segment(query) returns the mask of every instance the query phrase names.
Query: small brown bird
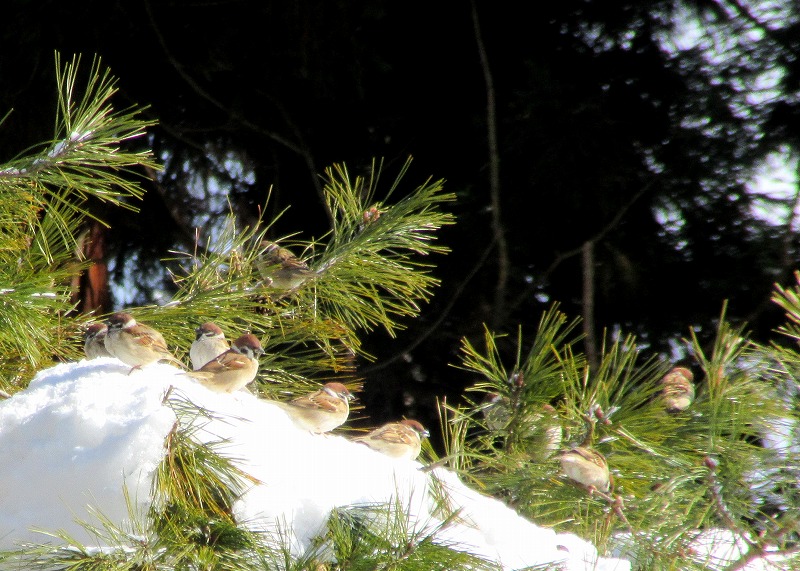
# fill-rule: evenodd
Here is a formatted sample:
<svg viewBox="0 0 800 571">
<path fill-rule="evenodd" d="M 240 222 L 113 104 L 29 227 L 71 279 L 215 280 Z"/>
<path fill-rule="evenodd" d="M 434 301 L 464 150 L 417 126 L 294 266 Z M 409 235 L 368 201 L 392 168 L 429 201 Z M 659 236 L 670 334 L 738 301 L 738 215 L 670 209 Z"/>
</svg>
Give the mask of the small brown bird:
<svg viewBox="0 0 800 571">
<path fill-rule="evenodd" d="M 187 373 L 212 391 L 224 393 L 231 393 L 241 389 L 254 380 L 258 370 L 258 358 L 264 351 L 257 337 L 252 334 L 244 334 L 234 341 L 231 348 L 209 361 L 198 370 Z"/>
<path fill-rule="evenodd" d="M 135 369 L 163 360 L 169 361 L 183 367 L 182 363 L 171 354 L 161 333 L 149 326 L 139 323 L 128 313 L 118 312 L 109 317 L 106 323 L 108 329 L 104 341 L 105 347 L 111 355 Z"/>
<path fill-rule="evenodd" d="M 105 347 L 105 339 L 108 329 L 104 323 L 92 323 L 86 330 L 84 334 L 84 351 L 87 359 L 93 359 L 101 357 L 110 357 L 111 355 Z"/>
<path fill-rule="evenodd" d="M 607 492 L 610 486 L 610 474 L 607 462 L 604 456 L 592 448 L 581 446 L 562 452 L 560 460 L 562 469 L 566 476 L 572 480 L 586 487 L 590 490 L 594 489 Z"/>
<path fill-rule="evenodd" d="M 221 354 L 228 350 L 230 346 L 222 330 L 215 324 L 211 322 L 205 322 L 195 329 L 195 339 L 191 345 L 189 354 L 193 369 L 198 370 L 204 365 Z"/>
<path fill-rule="evenodd" d="M 692 404 L 695 396 L 695 390 L 693 382 L 693 373 L 688 368 L 682 367 L 673 367 L 660 381 L 662 387 L 661 394 L 661 398 L 667 411 L 672 413 L 684 411 Z"/>
<path fill-rule="evenodd" d="M 298 397 L 288 402 L 271 401 L 276 405 L 285 410 L 297 425 L 314 433 L 325 433 L 343 424 L 347 420 L 349 413 L 349 403 L 354 397 L 344 385 L 338 382 L 328 382 L 320 389 L 308 395 Z"/>
<path fill-rule="evenodd" d="M 540 436 L 542 451 L 542 458 L 545 459 L 549 457 L 562 446 L 563 431 L 559 417 L 555 408 L 548 404 L 541 405 L 541 413 L 536 413 L 534 420 L 536 429 L 535 434 Z"/>
<path fill-rule="evenodd" d="M 305 262 L 301 261 L 289 250 L 273 242 L 265 240 L 261 244 L 261 256 L 256 266 L 264 279 L 268 287 L 280 290 L 293 290 L 316 275 Z"/>
<path fill-rule="evenodd" d="M 525 440 L 525 445 L 530 454 L 540 460 L 545 460 L 561 447 L 563 432 L 557 411 L 549 404 L 532 404 L 527 406 L 527 411 L 519 417 L 517 428 L 517 432 L 521 438 Z M 481 411 L 488 429 L 495 432 L 507 432 L 512 417 L 511 412 L 511 402 L 509 398 L 495 393 L 487 393 L 481 406 Z"/>
<path fill-rule="evenodd" d="M 511 420 L 511 403 L 509 398 L 498 393 L 490 393 L 485 394 L 480 409 L 484 418 L 487 428 L 492 431 L 500 431 L 505 429 Z"/>
<path fill-rule="evenodd" d="M 354 442 L 362 443 L 375 450 L 393 458 L 415 460 L 421 451 L 421 440 L 429 436 L 429 432 L 417 420 L 405 419 L 398 422 L 387 423 L 364 436 L 353 438 Z"/>
</svg>

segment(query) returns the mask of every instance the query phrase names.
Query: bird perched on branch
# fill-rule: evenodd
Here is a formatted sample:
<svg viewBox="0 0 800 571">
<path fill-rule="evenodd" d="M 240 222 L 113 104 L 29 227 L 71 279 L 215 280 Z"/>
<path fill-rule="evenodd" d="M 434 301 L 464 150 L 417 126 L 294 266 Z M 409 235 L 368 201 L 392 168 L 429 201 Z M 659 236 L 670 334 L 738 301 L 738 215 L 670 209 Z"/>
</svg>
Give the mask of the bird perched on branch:
<svg viewBox="0 0 800 571">
<path fill-rule="evenodd" d="M 293 290 L 316 275 L 305 262 L 301 260 L 288 249 L 265 239 L 261 244 L 260 256 L 255 265 L 264 279 L 268 287 L 280 290 Z"/>
<path fill-rule="evenodd" d="M 314 433 L 325 433 L 343 424 L 347 420 L 349 413 L 349 403 L 354 397 L 344 385 L 338 382 L 328 382 L 320 389 L 310 394 L 299 397 L 287 402 L 271 401 L 286 412 L 297 425 Z"/>
<path fill-rule="evenodd" d="M 228 350 L 230 346 L 221 328 L 211 322 L 206 322 L 195 328 L 195 339 L 191 345 L 189 354 L 193 369 L 197 370 L 210 361 Z"/>
<path fill-rule="evenodd" d="M 578 446 L 562 453 L 560 461 L 563 472 L 567 477 L 590 490 L 594 489 L 607 492 L 610 486 L 610 474 L 607 461 L 603 455 L 591 448 L 584 446 Z"/>
<path fill-rule="evenodd" d="M 111 355 L 105 347 L 105 339 L 108 329 L 106 323 L 94 323 L 89 325 L 84 334 L 84 351 L 87 359 L 93 359 L 101 357 L 110 357 Z"/>
<path fill-rule="evenodd" d="M 680 412 L 687 409 L 693 402 L 695 395 L 695 390 L 693 382 L 693 373 L 687 368 L 678 366 L 671 369 L 660 381 L 662 386 L 661 397 L 665 407 L 668 412 Z"/>
<path fill-rule="evenodd" d="M 398 422 L 387 423 L 364 436 L 353 438 L 354 442 L 364 444 L 373 449 L 393 458 L 415 460 L 420 453 L 422 439 L 429 436 L 429 432 L 417 420 L 405 419 Z"/>
<path fill-rule="evenodd" d="M 519 403 L 526 410 L 517 413 L 517 422 L 514 427 L 519 439 L 524 440 L 525 447 L 531 455 L 541 460 L 545 460 L 561 447 L 563 431 L 556 409 L 551 404 Z M 509 434 L 512 417 L 512 403 L 510 398 L 496 393 L 487 393 L 482 402 L 481 409 L 487 428 L 492 431 Z"/>
<path fill-rule="evenodd" d="M 224 393 L 231 393 L 241 389 L 254 380 L 258 370 L 258 357 L 264 352 L 260 342 L 254 334 L 244 334 L 235 340 L 229 349 L 203 365 L 200 369 L 187 373 L 212 391 Z"/>
<path fill-rule="evenodd" d="M 171 362 L 183 368 L 183 364 L 171 354 L 161 333 L 151 327 L 136 321 L 129 313 L 119 312 L 110 316 L 106 322 L 108 328 L 104 342 L 105 347 L 111 355 L 135 369 L 163 360 Z"/>
</svg>

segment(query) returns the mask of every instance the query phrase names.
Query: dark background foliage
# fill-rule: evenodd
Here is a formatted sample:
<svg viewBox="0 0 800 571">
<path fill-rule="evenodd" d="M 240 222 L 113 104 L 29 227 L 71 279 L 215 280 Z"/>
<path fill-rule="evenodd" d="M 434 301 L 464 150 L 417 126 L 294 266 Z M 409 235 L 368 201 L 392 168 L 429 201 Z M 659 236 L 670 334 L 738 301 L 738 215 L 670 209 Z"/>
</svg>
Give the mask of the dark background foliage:
<svg viewBox="0 0 800 571">
<path fill-rule="evenodd" d="M 94 256 L 108 264 L 111 291 L 106 295 L 104 281 L 83 283 L 86 310 L 165 301 L 173 287 L 161 261 L 171 249 L 191 251 L 199 227 L 200 235 L 232 205 L 243 223 L 253 222 L 271 191 L 267 218 L 292 205 L 274 228 L 274 238 L 297 232 L 301 238 L 320 237 L 328 228 L 319 174 L 334 162 L 345 162 L 353 173 L 366 173 L 373 158 L 384 158 L 387 183 L 410 154 L 415 159 L 407 180 L 445 178 L 447 190 L 458 194 L 456 225 L 440 234 L 453 253 L 433 260 L 442 283 L 428 307 L 394 340 L 377 331 L 364 342 L 375 361 L 363 361 L 364 399 L 372 424 L 406 415 L 432 420 L 434 396 L 456 396 L 471 379 L 455 369 L 460 338 L 481 336 L 484 323 L 501 332 L 532 331 L 543 310 L 556 300 L 568 315 L 588 317 L 589 343 L 598 343 L 604 330 L 634 332 L 653 353 L 675 358 L 675 344 L 693 327 L 707 339 L 726 299 L 730 321 L 747 323 L 756 338 L 766 340 L 782 315 L 769 301 L 773 283 L 790 283 L 799 250 L 791 213 L 797 196 L 786 196 L 782 217 L 770 223 L 753 216 L 754 196 L 747 185 L 772 151 L 792 157 L 800 131 L 798 96 L 800 25 L 793 3 L 746 1 L 565 1 L 548 3 L 336 1 L 10 1 L 5 2 L 0 47 L 0 111 L 14 110 L 2 126 L 0 161 L 9 159 L 34 142 L 51 137 L 55 96 L 53 53 L 99 55 L 121 82 L 116 106 L 148 105 L 147 116 L 159 120 L 147 141 L 165 167 L 163 173 L 146 173 L 148 192 L 136 217 L 122 210 L 104 213 L 111 224 Z M 587 269 L 593 270 L 591 295 L 585 288 Z M 774 81 L 765 92 L 762 79 L 771 73 Z M 590 242 L 592 259 L 583 257 Z"/>
</svg>

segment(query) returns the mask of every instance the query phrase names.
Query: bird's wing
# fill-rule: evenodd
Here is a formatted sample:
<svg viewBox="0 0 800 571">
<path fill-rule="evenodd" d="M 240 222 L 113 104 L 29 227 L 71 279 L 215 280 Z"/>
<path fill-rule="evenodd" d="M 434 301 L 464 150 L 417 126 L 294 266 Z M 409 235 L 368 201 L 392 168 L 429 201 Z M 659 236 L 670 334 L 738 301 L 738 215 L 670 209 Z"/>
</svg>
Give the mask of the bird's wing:
<svg viewBox="0 0 800 571">
<path fill-rule="evenodd" d="M 413 442 L 411 434 L 402 425 L 392 424 L 377 430 L 370 438 L 379 439 L 390 443 L 403 444 L 409 444 Z"/>
<path fill-rule="evenodd" d="M 290 405 L 300 408 L 311 409 L 320 409 L 333 412 L 338 411 L 340 407 L 337 402 L 321 391 L 318 391 L 310 395 L 298 397 L 290 401 Z"/>
<path fill-rule="evenodd" d="M 250 364 L 250 359 L 246 356 L 232 351 L 224 353 L 213 359 L 201 367 L 198 372 L 204 373 L 208 373 L 212 375 L 228 371 L 249 368 Z"/>
<path fill-rule="evenodd" d="M 123 329 L 123 333 L 130 335 L 133 340 L 138 344 L 145 347 L 149 347 L 161 351 L 168 352 L 166 342 L 163 336 L 157 331 L 149 327 L 139 324 L 127 329 Z"/>
</svg>

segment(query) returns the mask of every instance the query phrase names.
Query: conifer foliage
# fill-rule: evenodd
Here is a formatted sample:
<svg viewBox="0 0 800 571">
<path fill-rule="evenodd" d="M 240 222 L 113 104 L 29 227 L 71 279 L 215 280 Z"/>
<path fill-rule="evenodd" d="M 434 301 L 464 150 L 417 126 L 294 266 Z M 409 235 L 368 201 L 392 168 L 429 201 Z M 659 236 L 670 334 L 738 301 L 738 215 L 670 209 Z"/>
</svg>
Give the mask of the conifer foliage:
<svg viewBox="0 0 800 571">
<path fill-rule="evenodd" d="M 487 329 L 481 344 L 465 340 L 457 371 L 475 379 L 463 403 L 441 406 L 445 451 L 440 457 L 428 444 L 426 462 L 455 469 L 466 481 L 501 499 L 537 523 L 580 534 L 608 552 L 623 552 L 644 569 L 703 568 L 691 545 L 707 530 L 726 529 L 750 549 L 729 568 L 739 568 L 751 557 L 772 551 L 793 557 L 797 543 L 797 378 L 800 362 L 795 345 L 800 336 L 800 287 L 776 290 L 774 301 L 787 312 L 787 325 L 778 332 L 791 343 L 763 346 L 749 341 L 745 329 L 728 324 L 722 311 L 713 346 L 705 347 L 690 333 L 681 365 L 646 355 L 635 337 L 608 334 L 596 368 L 578 351 L 578 320 L 569 318 L 555 305 L 542 316 L 537 331 L 519 331 L 513 338 Z M 446 248 L 436 242 L 437 231 L 455 221 L 443 209 L 455 197 L 443 191 L 443 181 L 428 180 L 415 188 L 406 187 L 407 162 L 384 191 L 381 163 L 375 163 L 370 175 L 353 177 L 343 164 L 326 169 L 324 189 L 332 225 L 328 234 L 313 240 L 267 239 L 272 220 L 241 228 L 232 214 L 217 235 L 200 237 L 197 249 L 166 260 L 179 292 L 166 305 L 128 308 L 137 318 L 160 329 L 177 356 L 187 362 L 194 325 L 211 320 L 228 332 L 255 332 L 267 353 L 252 390 L 262 396 L 285 398 L 305 392 L 325 377 L 358 385 L 351 358 L 362 351 L 360 337 L 380 328 L 391 334 L 421 311 L 437 283 L 429 271 Z M 57 361 L 80 359 L 83 327 L 102 316 L 78 315 L 70 301 L 75 277 L 88 266 L 76 253 L 95 199 L 134 211 L 143 191 L 127 174 L 158 166 L 149 152 L 128 150 L 150 125 L 136 108 L 117 113 L 110 105 L 116 80 L 95 60 L 82 84 L 78 57 L 65 65 L 58 58 L 59 102 L 54 139 L 1 166 L 0 180 L 0 389 L 9 394 L 25 387 L 34 372 Z M 192 437 L 208 413 L 177 395 L 164 396 L 178 420 L 164 443 L 164 457 L 154 480 L 152 510 L 131 516 L 138 529 L 120 530 L 110 523 L 92 532 L 117 549 L 94 552 L 62 533 L 63 550 L 42 546 L 0 556 L 26 564 L 79 569 L 491 569 L 486 562 L 413 535 L 399 505 L 336 509 L 320 542 L 337 563 L 321 563 L 314 553 L 295 561 L 280 541 L 244 530 L 230 510 L 249 478 L 213 446 L 200 444 Z M 600 470 L 591 484 L 568 477 L 570 462 Z"/>
<path fill-rule="evenodd" d="M 0 171 L 0 316 L 1 389 L 11 391 L 25 383 L 32 373 L 55 360 L 75 358 L 80 354 L 72 341 L 76 331 L 72 321 L 64 319 L 74 309 L 71 303 L 72 281 L 87 265 L 81 257 L 79 245 L 87 223 L 92 217 L 88 209 L 89 202 L 95 200 L 135 211 L 135 203 L 144 192 L 130 175 L 142 167 L 157 167 L 149 152 L 127 150 L 126 143 L 143 136 L 151 122 L 141 119 L 141 109 L 113 110 L 110 100 L 116 91 L 116 81 L 97 59 L 91 63 L 86 80 L 81 77 L 80 57 L 63 64 L 57 55 L 58 79 L 58 104 L 53 139 L 5 163 Z"/>
</svg>

